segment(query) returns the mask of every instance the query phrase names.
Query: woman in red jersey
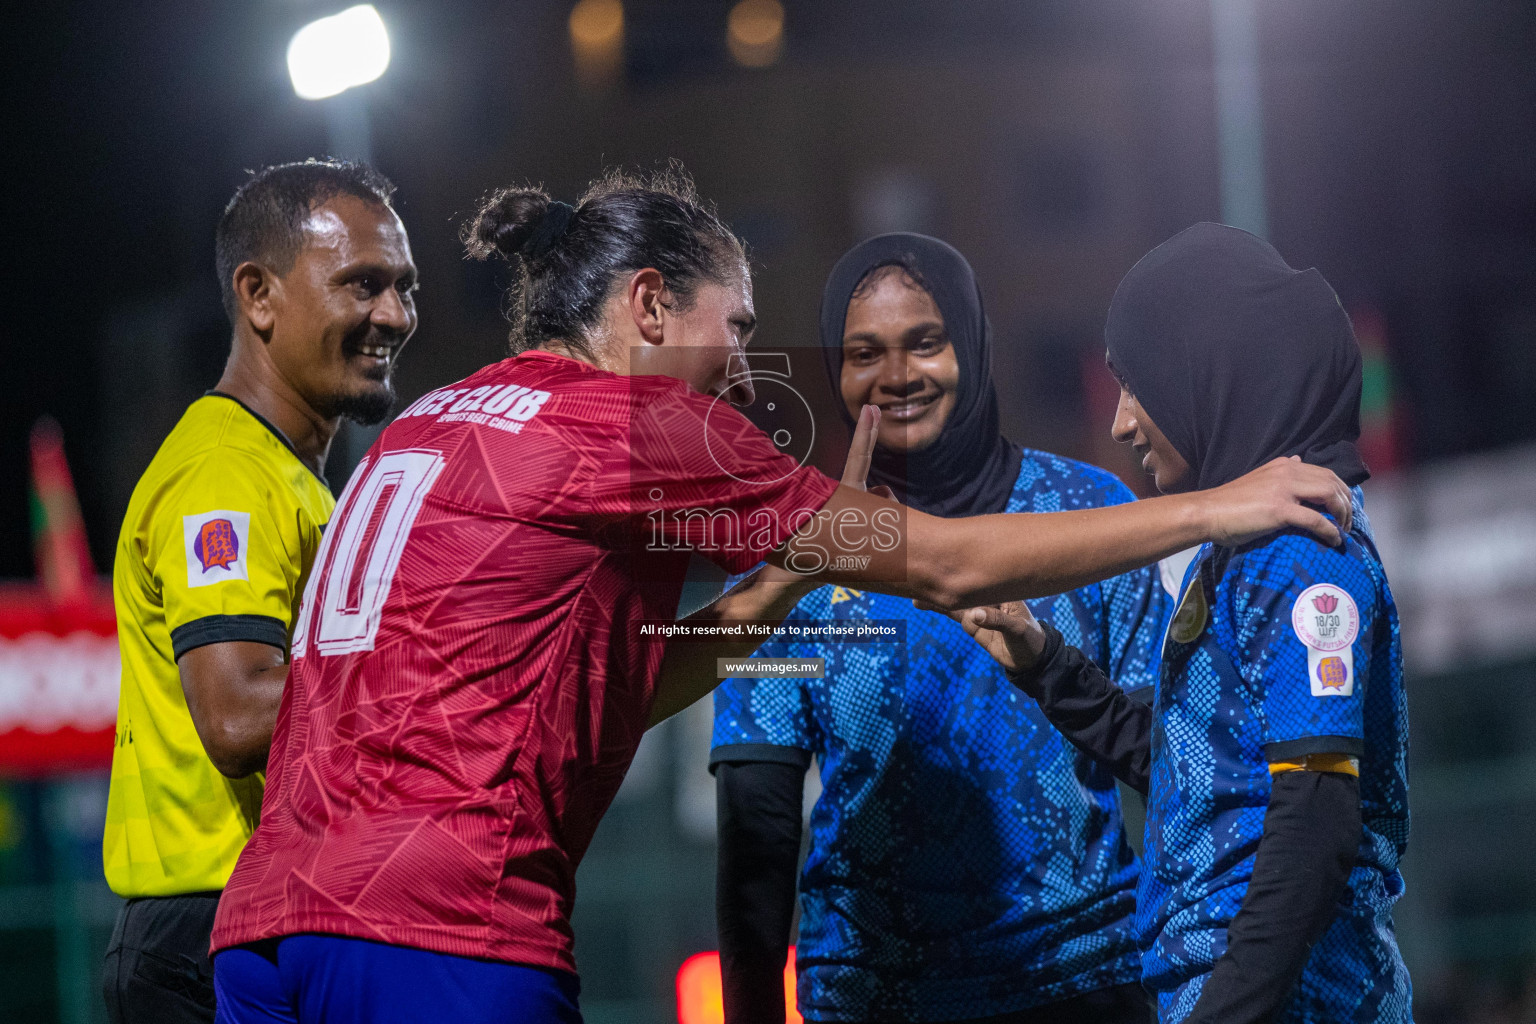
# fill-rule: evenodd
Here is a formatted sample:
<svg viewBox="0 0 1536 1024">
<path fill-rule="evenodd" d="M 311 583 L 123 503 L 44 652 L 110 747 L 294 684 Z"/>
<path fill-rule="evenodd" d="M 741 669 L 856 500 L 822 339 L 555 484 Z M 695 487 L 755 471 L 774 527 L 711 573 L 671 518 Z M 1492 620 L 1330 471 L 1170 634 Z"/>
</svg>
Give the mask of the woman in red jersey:
<svg viewBox="0 0 1536 1024">
<path fill-rule="evenodd" d="M 1089 511 L 947 520 L 923 515 L 799 465 L 732 408 L 753 398 L 741 356 L 756 323 L 744 248 L 678 173 L 640 180 L 613 173 L 593 185 L 575 208 L 528 187 L 492 194 L 466 234 L 472 256 L 506 255 L 518 274 L 510 292 L 514 355 L 415 402 L 381 436 L 350 480 L 317 558 L 292 637 L 292 666 L 274 738 L 261 822 L 223 894 L 212 943 L 222 1021 L 579 1021 L 570 918 L 576 868 L 648 725 L 705 693 L 709 658 L 748 654 L 762 638 L 666 645 L 691 551 L 735 573 L 767 560 L 773 568 L 700 614 L 698 622 L 782 618 L 809 587 L 835 581 L 954 606 L 1063 592 L 1212 538 L 1231 543 L 1293 525 L 1336 543 L 1338 531 L 1306 501 L 1348 518 L 1348 492 L 1330 472 L 1283 459 L 1218 490 Z M 869 445 L 876 410 L 865 408 L 859 443 Z"/>
</svg>

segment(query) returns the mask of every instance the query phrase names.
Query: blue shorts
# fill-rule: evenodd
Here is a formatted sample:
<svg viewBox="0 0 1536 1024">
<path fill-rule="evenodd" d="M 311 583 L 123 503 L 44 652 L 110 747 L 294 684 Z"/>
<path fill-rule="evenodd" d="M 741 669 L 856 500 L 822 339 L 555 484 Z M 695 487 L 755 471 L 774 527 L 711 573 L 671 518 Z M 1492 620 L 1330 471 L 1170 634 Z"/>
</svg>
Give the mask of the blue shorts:
<svg viewBox="0 0 1536 1024">
<path fill-rule="evenodd" d="M 338 936 L 304 934 L 223 950 L 214 958 L 214 985 L 217 1003 L 216 1024 L 295 1024 L 324 1021 L 328 1024 L 406 1024 L 432 1020 L 449 1021 L 453 1024 L 582 1024 L 578 1005 L 579 979 L 566 971 L 474 959 Z"/>
</svg>

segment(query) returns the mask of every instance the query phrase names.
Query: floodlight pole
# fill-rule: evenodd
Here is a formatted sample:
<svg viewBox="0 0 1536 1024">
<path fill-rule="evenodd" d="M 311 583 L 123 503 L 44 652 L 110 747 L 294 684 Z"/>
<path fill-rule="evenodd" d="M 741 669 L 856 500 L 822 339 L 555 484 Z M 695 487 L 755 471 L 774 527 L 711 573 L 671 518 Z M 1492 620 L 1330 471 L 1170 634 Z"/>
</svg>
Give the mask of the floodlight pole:
<svg viewBox="0 0 1536 1024">
<path fill-rule="evenodd" d="M 1267 238 L 1262 111 L 1259 74 L 1257 0 L 1211 0 L 1220 182 L 1222 222 Z"/>
</svg>

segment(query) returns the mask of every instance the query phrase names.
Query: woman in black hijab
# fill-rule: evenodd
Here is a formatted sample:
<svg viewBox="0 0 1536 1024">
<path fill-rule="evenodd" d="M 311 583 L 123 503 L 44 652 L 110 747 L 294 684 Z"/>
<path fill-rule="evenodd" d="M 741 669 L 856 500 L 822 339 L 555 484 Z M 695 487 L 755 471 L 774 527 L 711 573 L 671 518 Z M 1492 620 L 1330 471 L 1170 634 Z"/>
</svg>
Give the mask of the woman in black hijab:
<svg viewBox="0 0 1536 1024">
<path fill-rule="evenodd" d="M 1350 324 L 1333 290 L 1316 269 L 1293 271 L 1272 246 L 1248 232 L 1218 224 L 1201 222 L 1154 249 L 1125 276 L 1113 299 L 1105 331 L 1110 367 L 1194 473 L 1183 487 L 1158 486 L 1164 491 L 1199 489 L 1223 484 L 1278 456 L 1293 456 L 1332 469 L 1351 487 L 1362 483 L 1369 475 L 1358 453 L 1361 358 Z"/>
<path fill-rule="evenodd" d="M 1406 715 L 1397 614 L 1356 488 L 1353 525 L 1341 546 L 1331 549 L 1288 531 L 1234 549 L 1204 545 L 1189 571 L 1167 636 L 1153 707 L 1131 703 L 1091 661 L 1017 604 L 971 611 L 961 621 L 1068 737 L 1112 767 L 1121 780 L 1149 794 L 1145 871 L 1138 895 L 1145 985 L 1156 994 L 1163 1023 L 1242 1024 L 1249 1022 L 1403 1024 L 1411 1019 L 1409 979 L 1392 932 L 1391 907 L 1403 889 L 1398 866 L 1407 838 Z M 1353 488 L 1369 476 L 1356 448 L 1362 364 L 1348 318 L 1317 270 L 1293 271 L 1269 244 L 1236 228 L 1200 223 L 1156 248 L 1127 274 L 1113 299 L 1106 329 L 1109 362 L 1122 387 L 1113 436 L 1134 446 L 1162 492 L 1219 485 L 1274 457 L 1291 456 L 1332 469 Z"/>
<path fill-rule="evenodd" d="M 895 381 L 883 389 L 860 374 L 859 386 L 869 402 L 883 408 L 870 477 L 871 484 L 888 486 L 903 503 L 931 514 L 952 517 L 1003 512 L 1021 464 L 1021 450 L 1002 436 L 991 370 L 991 331 L 971 266 L 955 248 L 937 239 L 914 233 L 895 233 L 873 237 L 848 251 L 833 268 L 825 287 L 821 311 L 821 342 L 834 392 L 844 399 L 838 408 L 851 432 L 862 403 L 850 399 L 850 374 L 844 372 L 849 357 L 860 358 L 857 348 L 845 345 L 846 323 L 853 298 L 866 296 L 887 278 L 912 283 L 912 324 L 930 325 L 931 340 L 947 341 L 956 369 L 949 372 L 934 359 L 935 373 L 925 373 L 924 350 L 914 349 L 919 361 L 896 368 Z M 935 308 L 939 318 L 922 316 L 925 299 Z M 914 341 L 919 345 L 930 340 L 920 329 Z"/>
<path fill-rule="evenodd" d="M 717 692 L 713 760 L 719 795 L 718 917 L 728 1024 L 783 1022 L 780 994 L 794 900 L 804 776 L 814 754 L 822 783 L 801 890 L 802 914 L 797 957 L 799 1003 L 807 1020 L 961 1022 L 1003 1024 L 1147 1024 L 1132 919 L 1136 873 L 1112 776 L 1066 743 L 948 617 L 914 609 L 911 601 L 845 588 L 821 588 L 798 602 L 788 625 L 899 623 L 904 642 L 877 646 L 830 641 L 771 641 L 757 656 L 822 659 L 820 679 L 727 680 Z M 822 304 L 822 343 L 830 380 L 851 432 L 865 404 L 881 408 L 869 479 L 923 512 L 947 517 L 1089 508 L 1131 501 L 1130 491 L 1105 471 L 1010 443 L 999 431 L 987 319 L 972 268 L 951 246 L 920 234 L 893 234 L 870 239 L 849 251 L 832 269 Z M 1153 570 L 1143 569 L 1036 603 L 1131 686 L 1149 685 L 1168 600 Z"/>
</svg>

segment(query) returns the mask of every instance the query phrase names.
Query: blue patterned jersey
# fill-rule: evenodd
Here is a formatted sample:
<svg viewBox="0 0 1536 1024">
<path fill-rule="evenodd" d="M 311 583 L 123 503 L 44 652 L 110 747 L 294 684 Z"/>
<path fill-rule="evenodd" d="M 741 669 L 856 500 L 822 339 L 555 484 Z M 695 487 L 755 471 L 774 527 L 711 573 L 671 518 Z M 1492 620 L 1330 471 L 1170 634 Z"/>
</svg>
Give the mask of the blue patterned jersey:
<svg viewBox="0 0 1536 1024">
<path fill-rule="evenodd" d="M 1143 982 L 1159 995 L 1159 1020 L 1176 1023 L 1189 1015 L 1215 962 L 1225 950 L 1226 930 L 1246 895 L 1271 791 L 1270 763 L 1320 752 L 1359 757 L 1363 824 L 1357 862 L 1333 924 L 1314 948 L 1295 993 L 1276 1021 L 1339 1024 L 1397 1024 L 1410 1019 L 1409 981 L 1396 944 L 1390 913 L 1404 886 L 1397 866 L 1407 841 L 1407 721 L 1397 612 L 1356 489 L 1353 531 L 1339 550 L 1291 532 L 1238 550 L 1203 547 L 1186 574 L 1177 614 L 1170 625 L 1156 694 L 1145 866 L 1139 892 L 1137 923 L 1145 951 Z"/>
<path fill-rule="evenodd" d="M 801 881 L 802 909 L 798 950 L 800 1012 L 810 1021 L 953 1020 L 1005 1013 L 1138 979 L 1133 917 L 1137 865 L 1126 843 L 1112 775 L 1073 750 L 959 625 L 939 614 L 916 611 L 909 600 L 827 586 L 801 601 L 786 624 L 895 619 L 906 634 L 902 643 L 835 643 L 777 639 L 758 650 L 760 656 L 826 658 L 824 679 L 727 680 L 716 692 L 712 763 L 737 758 L 819 764 L 823 792 L 811 813 L 811 848 Z M 1169 600 L 1153 568 L 1030 604 L 1132 689 L 1150 685 Z M 1053 511 L 1121 503 L 1133 496 L 1105 471 L 1046 454 L 1026 450 L 1007 511 Z"/>
</svg>

